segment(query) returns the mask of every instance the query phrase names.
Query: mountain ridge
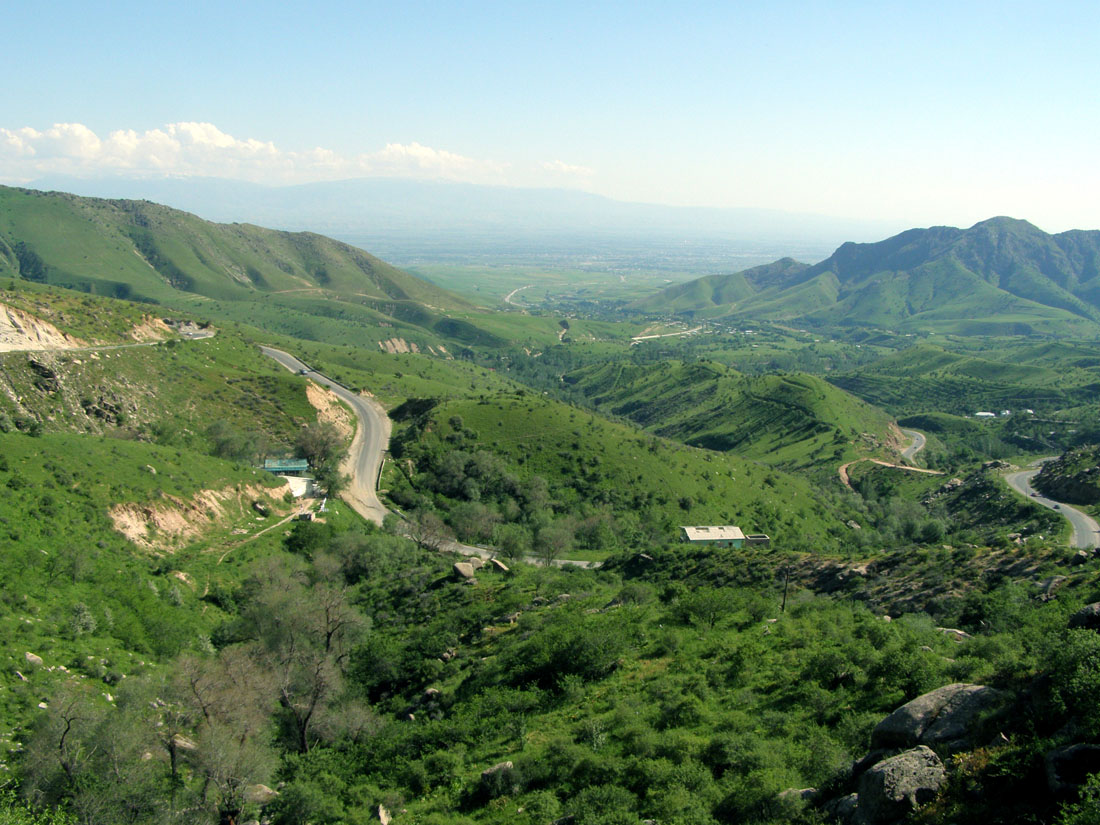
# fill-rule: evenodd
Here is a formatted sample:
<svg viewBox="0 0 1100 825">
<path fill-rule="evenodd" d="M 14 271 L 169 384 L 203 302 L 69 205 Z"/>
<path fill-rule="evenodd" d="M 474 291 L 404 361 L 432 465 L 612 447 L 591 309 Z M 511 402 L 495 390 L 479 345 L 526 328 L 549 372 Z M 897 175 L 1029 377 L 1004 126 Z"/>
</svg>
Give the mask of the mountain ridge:
<svg viewBox="0 0 1100 825">
<path fill-rule="evenodd" d="M 844 243 L 828 258 L 812 266 L 788 259 L 743 271 L 679 284 L 632 305 L 637 309 L 654 311 L 661 306 L 707 318 L 745 318 L 750 316 L 845 326 L 891 326 L 908 331 L 975 332 L 971 322 L 984 321 L 1025 332 L 1049 332 L 1062 327 L 1100 335 L 1100 230 L 1073 230 L 1051 236 L 1026 221 L 997 216 L 965 229 L 941 226 L 908 230 L 876 243 Z"/>
</svg>

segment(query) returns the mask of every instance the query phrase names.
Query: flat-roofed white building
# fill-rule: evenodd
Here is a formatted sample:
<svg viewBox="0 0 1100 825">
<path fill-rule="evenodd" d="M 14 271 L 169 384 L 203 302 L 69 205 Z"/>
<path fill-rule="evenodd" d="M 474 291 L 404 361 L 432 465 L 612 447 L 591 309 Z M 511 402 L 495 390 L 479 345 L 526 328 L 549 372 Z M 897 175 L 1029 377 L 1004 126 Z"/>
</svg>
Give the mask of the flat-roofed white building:
<svg viewBox="0 0 1100 825">
<path fill-rule="evenodd" d="M 692 544 L 708 544 L 725 547 L 743 547 L 746 537 L 740 527 L 729 525 L 723 526 L 681 526 L 681 541 Z"/>
</svg>

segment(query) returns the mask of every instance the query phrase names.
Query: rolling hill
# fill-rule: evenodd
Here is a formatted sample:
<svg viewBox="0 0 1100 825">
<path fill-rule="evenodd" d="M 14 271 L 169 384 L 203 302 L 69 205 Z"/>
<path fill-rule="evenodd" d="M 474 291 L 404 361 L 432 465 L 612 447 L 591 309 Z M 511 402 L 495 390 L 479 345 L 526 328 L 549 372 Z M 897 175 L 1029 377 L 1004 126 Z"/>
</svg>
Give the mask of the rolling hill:
<svg viewBox="0 0 1100 825">
<path fill-rule="evenodd" d="M 674 286 L 634 304 L 635 309 L 651 312 L 673 311 L 703 318 L 788 320 L 817 325 L 882 328 L 973 335 L 1010 334 L 1073 334 L 1094 337 L 1100 334 L 1100 231 L 1073 231 L 1050 235 L 1025 221 L 998 216 L 965 230 L 948 227 L 913 229 L 877 243 L 841 245 L 828 259 L 812 266 L 788 259 L 736 273 L 709 277 Z"/>
<path fill-rule="evenodd" d="M 863 399 L 899 415 L 934 410 L 960 415 L 970 415 L 979 410 L 1034 410 L 1041 414 L 1100 402 L 1100 377 L 1091 358 L 1079 346 L 1066 344 L 1044 345 L 1014 349 L 1010 351 L 973 354 L 951 352 L 932 344 L 919 344 L 852 371 L 829 376 L 830 382 Z"/>
<path fill-rule="evenodd" d="M 897 435 L 889 416 L 819 378 L 803 374 L 775 374 L 749 377 L 720 364 L 708 362 L 686 363 L 669 361 L 642 366 L 623 363 L 597 364 L 567 373 L 562 380 L 580 390 L 598 410 L 625 417 L 656 434 L 696 446 L 731 452 L 783 466 L 796 467 L 833 462 L 857 448 L 851 457 L 868 452 L 885 452 L 896 445 Z"/>
<path fill-rule="evenodd" d="M 355 247 L 313 233 L 276 231 L 245 224 L 214 224 L 187 213 L 145 201 L 106 200 L 0 186 L 0 277 L 17 277 L 98 294 L 181 308 L 201 308 L 204 314 L 225 320 L 241 320 L 284 334 L 341 344 L 350 336 L 366 344 L 398 337 L 424 347 L 443 341 L 482 344 L 496 344 L 497 338 L 459 315 L 473 309 L 465 300 L 388 264 Z"/>
</svg>

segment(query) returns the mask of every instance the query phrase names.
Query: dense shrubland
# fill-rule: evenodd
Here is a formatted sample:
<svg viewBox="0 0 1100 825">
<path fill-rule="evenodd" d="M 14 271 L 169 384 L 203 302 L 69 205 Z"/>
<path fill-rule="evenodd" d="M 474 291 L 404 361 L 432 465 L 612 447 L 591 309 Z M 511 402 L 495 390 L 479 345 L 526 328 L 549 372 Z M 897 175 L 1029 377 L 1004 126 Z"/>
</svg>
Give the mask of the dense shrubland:
<svg viewBox="0 0 1100 825">
<path fill-rule="evenodd" d="M 425 823 L 547 823 L 569 814 L 579 823 L 817 822 L 820 814 L 778 794 L 788 787 L 841 787 L 851 763 L 866 753 L 871 727 L 901 703 L 948 682 L 978 682 L 1005 689 L 1013 710 L 996 721 L 996 733 L 955 767 L 955 787 L 937 802 L 936 817 L 1004 822 L 1053 817 L 1058 805 L 1035 770 L 1045 751 L 1066 741 L 1095 741 L 1100 729 L 1094 698 L 1100 687 L 1100 634 L 1066 628 L 1071 609 L 1099 595 L 1092 575 L 1079 576 L 1053 600 L 1041 601 L 1033 584 L 973 581 L 967 597 L 946 613 L 885 615 L 845 596 L 816 595 L 795 577 L 782 610 L 784 556 L 719 552 L 653 549 L 649 559 L 627 553 L 597 571 L 513 566 L 511 573 L 480 571 L 472 584 L 451 577 L 448 557 L 370 528 L 298 523 L 284 541 L 285 552 L 257 561 L 239 583 L 216 596 L 223 619 L 208 639 L 115 686 L 73 678 L 60 686 L 28 737 L 20 765 L 23 792 L 33 801 L 62 806 L 83 822 L 230 822 L 262 813 L 276 823 L 370 822 L 380 804 L 401 820 Z M 973 635 L 961 643 L 944 625 Z"/>
</svg>

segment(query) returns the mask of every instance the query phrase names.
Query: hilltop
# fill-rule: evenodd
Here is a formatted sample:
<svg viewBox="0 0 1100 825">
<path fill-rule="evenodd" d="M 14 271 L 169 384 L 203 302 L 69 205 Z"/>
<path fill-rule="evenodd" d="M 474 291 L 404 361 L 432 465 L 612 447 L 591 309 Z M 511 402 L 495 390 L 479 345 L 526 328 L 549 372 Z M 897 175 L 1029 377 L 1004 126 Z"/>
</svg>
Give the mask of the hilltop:
<svg viewBox="0 0 1100 825">
<path fill-rule="evenodd" d="M 1100 331 L 1100 231 L 1070 231 L 1051 236 L 1026 221 L 997 217 L 964 230 L 950 227 L 910 230 L 876 243 L 844 243 L 826 260 L 812 266 L 789 259 L 727 275 L 716 275 L 672 287 L 634 304 L 635 309 L 651 312 L 674 311 L 704 318 L 772 319 L 819 325 L 917 330 L 970 335 L 1071 333 L 1095 337 Z"/>
<path fill-rule="evenodd" d="M 101 295 L 199 311 L 226 320 L 240 320 L 284 334 L 337 344 L 354 335 L 364 344 L 396 339 L 404 349 L 426 348 L 444 341 L 493 344 L 500 340 L 459 316 L 474 308 L 463 299 L 388 264 L 356 247 L 310 232 L 282 232 L 245 224 L 216 224 L 178 210 L 145 201 L 94 199 L 62 193 L 0 187 L 0 277 L 15 277 Z"/>
<path fill-rule="evenodd" d="M 890 416 L 817 377 L 799 373 L 747 376 L 715 362 L 685 363 L 667 360 L 651 365 L 637 365 L 621 362 L 589 366 L 566 374 L 562 380 L 581 392 L 598 410 L 627 418 L 656 434 L 696 446 L 725 451 L 788 467 L 834 462 L 870 453 L 885 455 L 898 445 L 898 435 Z"/>
</svg>

